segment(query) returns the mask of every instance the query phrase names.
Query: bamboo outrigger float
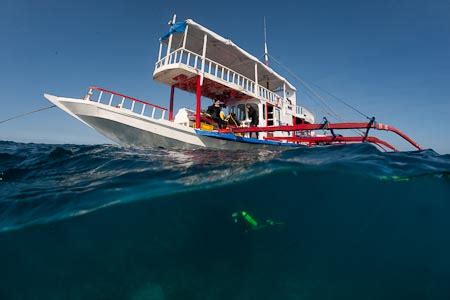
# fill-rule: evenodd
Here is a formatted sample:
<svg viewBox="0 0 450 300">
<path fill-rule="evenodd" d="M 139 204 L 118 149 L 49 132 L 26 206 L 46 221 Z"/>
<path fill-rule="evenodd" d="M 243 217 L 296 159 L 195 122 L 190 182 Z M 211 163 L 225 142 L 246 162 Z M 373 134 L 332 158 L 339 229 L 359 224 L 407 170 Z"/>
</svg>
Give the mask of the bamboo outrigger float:
<svg viewBox="0 0 450 300">
<path fill-rule="evenodd" d="M 216 149 L 242 149 L 310 146 L 328 144 L 369 142 L 377 145 L 384 149 L 397 150 L 394 146 L 376 137 L 368 135 L 371 130 L 391 131 L 404 139 L 417 149 L 422 149 L 418 144 L 396 128 L 376 122 L 374 118 L 364 123 L 331 123 L 326 120 L 319 124 L 315 123 L 315 117 L 308 109 L 297 104 L 297 90 L 291 83 L 268 66 L 266 49 L 266 63 L 262 62 L 229 40 L 189 19 L 179 23 L 174 16 L 168 33 L 161 37 L 158 57 L 153 75 L 154 80 L 170 86 L 169 109 L 99 87 L 90 87 L 85 98 L 66 98 L 45 94 L 48 100 L 72 116 L 114 141 L 122 145 L 148 146 L 180 149 L 204 147 Z M 203 111 L 202 97 L 220 101 L 226 105 L 228 113 L 236 118 L 237 122 L 223 129 Z M 195 109 L 181 108 L 174 116 L 174 101 L 176 88 L 195 94 Z M 258 113 L 257 125 L 251 127 L 246 105 L 253 107 Z M 343 136 L 335 133 L 336 130 L 363 129 L 359 136 Z M 317 130 L 329 132 L 329 134 L 318 135 Z M 257 137 L 250 136 L 257 131 Z"/>
</svg>

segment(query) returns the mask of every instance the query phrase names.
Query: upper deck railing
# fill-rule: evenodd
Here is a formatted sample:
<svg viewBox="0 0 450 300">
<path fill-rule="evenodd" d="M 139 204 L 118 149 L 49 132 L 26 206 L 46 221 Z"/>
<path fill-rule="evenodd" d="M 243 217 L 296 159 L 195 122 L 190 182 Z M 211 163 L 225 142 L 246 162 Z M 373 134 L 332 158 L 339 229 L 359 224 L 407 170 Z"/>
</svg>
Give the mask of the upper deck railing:
<svg viewBox="0 0 450 300">
<path fill-rule="evenodd" d="M 215 80 L 221 81 L 228 84 L 234 85 L 235 88 L 255 98 L 261 98 L 275 105 L 277 98 L 281 98 L 277 94 L 267 89 L 260 85 L 257 85 L 254 80 L 242 75 L 235 71 L 221 64 L 211 60 L 212 59 L 205 58 L 204 73 L 213 76 Z M 155 71 L 166 65 L 178 64 L 182 64 L 195 70 L 196 71 L 201 71 L 203 61 L 202 56 L 193 52 L 183 48 L 179 48 L 169 54 L 169 57 L 164 57 L 155 63 Z"/>
<path fill-rule="evenodd" d="M 261 99 L 275 106 L 280 106 L 284 100 L 276 93 L 258 84 L 253 80 L 221 64 L 211 60 L 212 59 L 205 58 L 204 67 L 204 73 L 212 77 L 217 81 L 228 85 L 255 98 Z M 155 63 L 155 72 L 156 72 L 163 67 L 169 65 L 181 64 L 195 72 L 201 72 L 203 63 L 203 59 L 201 55 L 195 53 L 184 48 L 180 48 L 170 53 L 168 56 L 162 58 Z M 299 110 L 304 112 L 300 115 L 309 119 L 314 119 L 313 115 L 306 109 L 300 106 L 297 106 L 297 115 L 299 115 Z"/>
<path fill-rule="evenodd" d="M 155 119 L 164 119 L 166 114 L 167 109 L 160 106 L 149 103 L 141 100 L 112 91 L 98 87 L 93 86 L 90 87 L 85 99 L 120 109 L 124 109 L 141 116 L 149 117 Z"/>
</svg>

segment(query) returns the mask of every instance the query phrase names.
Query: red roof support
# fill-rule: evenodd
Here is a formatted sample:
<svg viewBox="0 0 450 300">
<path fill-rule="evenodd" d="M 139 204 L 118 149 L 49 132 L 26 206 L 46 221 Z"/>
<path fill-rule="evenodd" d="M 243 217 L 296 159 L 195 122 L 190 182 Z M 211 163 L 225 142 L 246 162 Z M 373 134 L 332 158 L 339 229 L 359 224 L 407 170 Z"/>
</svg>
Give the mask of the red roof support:
<svg viewBox="0 0 450 300">
<path fill-rule="evenodd" d="M 169 112 L 169 121 L 173 121 L 173 117 L 174 103 L 174 93 L 175 87 L 173 84 L 171 87 L 170 95 Z"/>
<path fill-rule="evenodd" d="M 196 84 L 196 126 L 194 127 L 199 128 L 200 128 L 201 122 L 201 89 L 202 91 L 201 82 L 201 76 L 199 75 L 197 75 Z"/>
</svg>

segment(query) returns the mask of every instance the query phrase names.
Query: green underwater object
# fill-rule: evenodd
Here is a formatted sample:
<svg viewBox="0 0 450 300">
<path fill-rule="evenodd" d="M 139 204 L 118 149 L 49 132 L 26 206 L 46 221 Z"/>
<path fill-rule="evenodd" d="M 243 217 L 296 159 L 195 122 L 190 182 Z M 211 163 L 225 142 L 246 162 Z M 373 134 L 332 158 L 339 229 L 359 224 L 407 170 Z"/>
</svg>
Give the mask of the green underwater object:
<svg viewBox="0 0 450 300">
<path fill-rule="evenodd" d="M 248 226 L 248 227 L 253 230 L 257 230 L 270 226 L 281 225 L 285 224 L 281 222 L 277 222 L 270 219 L 268 219 L 261 225 L 257 222 L 255 218 L 245 211 L 240 211 L 238 212 L 234 212 L 232 215 L 235 224 L 241 222 Z"/>
<path fill-rule="evenodd" d="M 409 177 L 405 176 L 399 176 L 393 175 L 395 176 L 380 176 L 379 178 L 380 180 L 389 181 L 397 181 L 395 182 L 402 181 L 409 181 L 410 179 Z"/>
<path fill-rule="evenodd" d="M 258 226 L 258 222 L 250 215 L 247 212 L 243 211 L 239 211 L 241 212 L 236 212 L 232 214 L 232 216 L 234 220 L 235 223 L 237 223 L 239 219 L 239 217 L 243 220 L 254 229 L 256 229 Z"/>
</svg>

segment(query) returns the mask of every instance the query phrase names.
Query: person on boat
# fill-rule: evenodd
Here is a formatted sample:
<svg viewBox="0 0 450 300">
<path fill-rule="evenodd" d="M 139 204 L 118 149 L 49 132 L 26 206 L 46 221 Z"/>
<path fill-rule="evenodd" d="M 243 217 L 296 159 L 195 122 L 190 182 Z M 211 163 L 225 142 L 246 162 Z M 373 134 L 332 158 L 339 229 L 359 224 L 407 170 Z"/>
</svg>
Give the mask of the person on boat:
<svg viewBox="0 0 450 300">
<path fill-rule="evenodd" d="M 207 108 L 206 114 L 210 115 L 211 119 L 217 122 L 219 129 L 224 128 L 226 128 L 227 123 L 223 120 L 222 116 L 224 116 L 224 115 L 221 109 L 224 103 L 219 100 L 215 100 L 213 104 Z"/>
<path fill-rule="evenodd" d="M 250 127 L 257 127 L 259 124 L 259 115 L 258 111 L 254 107 L 249 104 L 246 104 L 247 113 L 248 117 L 250 120 Z M 258 138 L 258 134 L 256 131 L 256 138 Z M 252 133 L 250 133 L 250 137 L 252 137 Z"/>
<path fill-rule="evenodd" d="M 285 224 L 281 222 L 277 222 L 270 219 L 268 219 L 264 222 L 263 223 L 259 223 L 256 219 L 247 212 L 245 211 L 243 211 L 233 212 L 232 217 L 234 223 L 241 227 L 246 233 L 250 230 L 259 230 L 267 227 L 280 225 L 284 225 Z"/>
</svg>

